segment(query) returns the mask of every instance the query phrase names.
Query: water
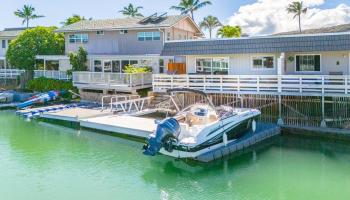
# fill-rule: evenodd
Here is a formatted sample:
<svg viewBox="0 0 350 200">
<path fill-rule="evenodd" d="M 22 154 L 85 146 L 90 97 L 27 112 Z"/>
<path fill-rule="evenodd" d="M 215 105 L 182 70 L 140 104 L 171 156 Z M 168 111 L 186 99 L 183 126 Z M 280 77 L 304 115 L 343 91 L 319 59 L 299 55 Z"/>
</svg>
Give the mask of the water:
<svg viewBox="0 0 350 200">
<path fill-rule="evenodd" d="M 141 144 L 136 142 L 86 131 L 80 131 L 33 122 L 27 122 L 8 111 L 0 111 L 0 200 L 31 199 L 35 200 L 90 199 L 199 199 L 254 199 L 260 200 L 269 199 L 316 199 L 320 200 L 325 199 L 350 199 L 350 144 L 305 138 L 289 137 L 283 136 L 261 146 L 258 149 L 209 164 L 187 163 L 163 156 L 153 157 L 146 157 L 141 154 Z"/>
</svg>

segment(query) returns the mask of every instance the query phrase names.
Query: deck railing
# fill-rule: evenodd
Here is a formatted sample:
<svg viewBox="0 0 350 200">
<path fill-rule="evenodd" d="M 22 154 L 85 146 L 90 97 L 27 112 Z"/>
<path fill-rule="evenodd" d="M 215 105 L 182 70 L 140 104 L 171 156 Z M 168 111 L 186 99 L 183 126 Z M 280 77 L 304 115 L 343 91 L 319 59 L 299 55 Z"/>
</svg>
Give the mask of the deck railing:
<svg viewBox="0 0 350 200">
<path fill-rule="evenodd" d="M 23 73 L 24 73 L 24 70 L 14 69 L 0 69 L 0 79 L 15 79 Z"/>
<path fill-rule="evenodd" d="M 171 88 L 190 88 L 209 92 L 247 94 L 270 94 L 303 95 L 321 96 L 325 95 L 340 96 L 350 96 L 350 76 L 322 75 L 161 75 L 157 74 L 153 76 L 153 91 L 164 91 Z"/>
<path fill-rule="evenodd" d="M 73 72 L 73 84 L 79 88 L 100 89 L 109 89 L 132 90 L 146 88 L 152 86 L 152 73 L 137 73 L 133 74 L 123 73 L 114 73 L 92 72 Z"/>
<path fill-rule="evenodd" d="M 65 71 L 48 70 L 47 70 L 35 70 L 34 73 L 34 78 L 37 78 L 42 77 L 54 79 L 61 80 L 69 80 L 70 78 L 67 74 L 67 72 Z"/>
</svg>

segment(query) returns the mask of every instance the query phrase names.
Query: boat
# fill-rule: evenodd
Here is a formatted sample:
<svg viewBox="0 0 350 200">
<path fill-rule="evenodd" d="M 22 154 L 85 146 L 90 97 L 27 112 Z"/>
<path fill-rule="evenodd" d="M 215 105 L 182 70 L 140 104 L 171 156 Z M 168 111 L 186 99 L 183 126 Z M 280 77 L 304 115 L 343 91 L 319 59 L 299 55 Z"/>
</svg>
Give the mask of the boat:
<svg viewBox="0 0 350 200">
<path fill-rule="evenodd" d="M 58 91 L 55 90 L 51 91 L 32 96 L 29 100 L 22 103 L 19 103 L 17 106 L 18 109 L 22 109 L 30 106 L 34 104 L 42 103 L 46 103 L 46 102 L 55 100 L 56 99 L 61 95 L 65 93 L 65 91 Z"/>
<path fill-rule="evenodd" d="M 257 118 L 262 114 L 258 109 L 234 108 L 226 106 L 215 107 L 206 93 L 197 90 L 189 89 L 171 89 L 167 91 L 170 95 L 171 100 L 175 104 L 174 94 L 181 92 L 187 92 L 199 94 L 204 97 L 206 103 L 196 103 L 187 107 L 180 111 L 173 117 L 169 117 L 161 121 L 157 121 L 157 127 L 154 133 L 150 135 L 143 149 L 145 155 L 154 156 L 159 153 L 176 158 L 190 158 L 194 159 L 201 155 L 214 150 L 231 144 L 251 132 L 255 133 Z M 180 108 L 176 104 L 175 108 Z"/>
</svg>

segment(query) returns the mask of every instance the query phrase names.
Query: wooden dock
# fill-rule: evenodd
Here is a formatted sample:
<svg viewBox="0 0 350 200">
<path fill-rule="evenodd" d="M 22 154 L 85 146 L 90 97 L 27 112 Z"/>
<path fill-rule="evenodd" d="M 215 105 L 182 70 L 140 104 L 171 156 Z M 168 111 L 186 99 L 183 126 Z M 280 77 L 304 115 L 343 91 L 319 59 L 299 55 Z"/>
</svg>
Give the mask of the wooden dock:
<svg viewBox="0 0 350 200">
<path fill-rule="evenodd" d="M 77 108 L 73 108 L 54 112 L 43 113 L 42 118 L 47 119 L 58 120 L 63 121 L 78 122 L 83 119 L 92 118 L 101 116 L 112 115 L 113 113 L 109 110 L 93 109 L 83 108 L 75 107 Z"/>
</svg>

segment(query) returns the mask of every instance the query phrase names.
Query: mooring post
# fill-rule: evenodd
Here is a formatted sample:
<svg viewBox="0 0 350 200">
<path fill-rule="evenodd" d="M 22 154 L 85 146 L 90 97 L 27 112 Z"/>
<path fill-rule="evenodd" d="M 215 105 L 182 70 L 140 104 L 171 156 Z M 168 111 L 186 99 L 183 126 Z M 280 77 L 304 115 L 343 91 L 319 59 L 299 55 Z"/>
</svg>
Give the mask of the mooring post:
<svg viewBox="0 0 350 200">
<path fill-rule="evenodd" d="M 278 99 L 279 103 L 278 101 L 279 105 L 279 117 L 277 123 L 280 127 L 281 126 L 284 124 L 282 117 L 282 108 L 281 95 L 279 95 Z"/>
<path fill-rule="evenodd" d="M 321 125 L 320 126 L 324 128 L 328 127 L 327 126 L 325 119 L 325 98 L 322 94 L 321 102 L 322 108 L 322 118 Z"/>
</svg>

